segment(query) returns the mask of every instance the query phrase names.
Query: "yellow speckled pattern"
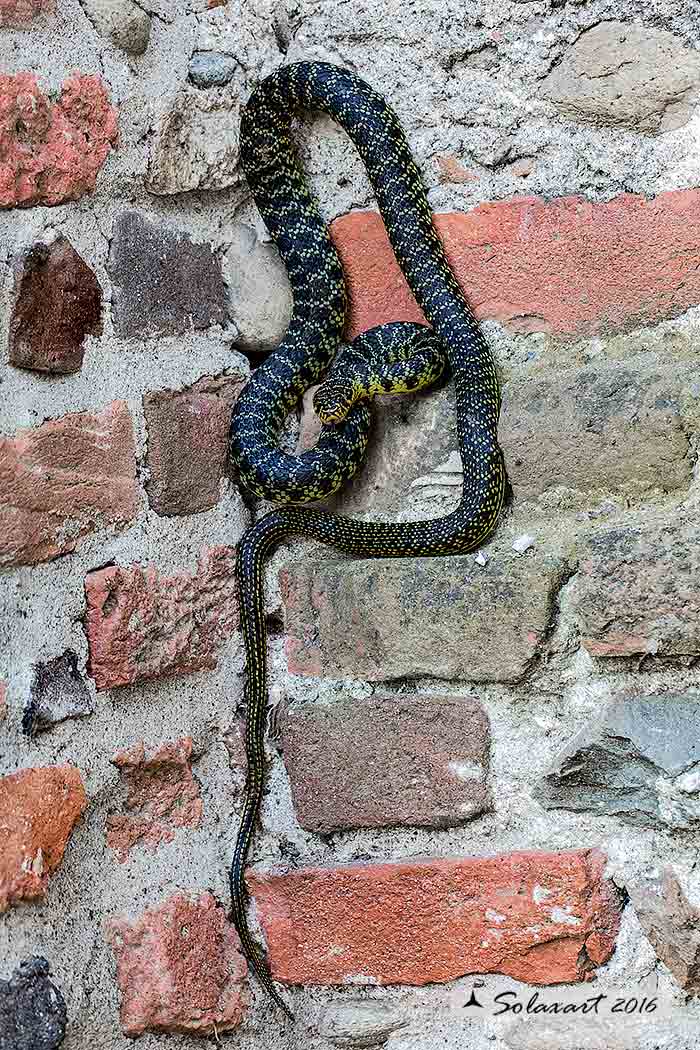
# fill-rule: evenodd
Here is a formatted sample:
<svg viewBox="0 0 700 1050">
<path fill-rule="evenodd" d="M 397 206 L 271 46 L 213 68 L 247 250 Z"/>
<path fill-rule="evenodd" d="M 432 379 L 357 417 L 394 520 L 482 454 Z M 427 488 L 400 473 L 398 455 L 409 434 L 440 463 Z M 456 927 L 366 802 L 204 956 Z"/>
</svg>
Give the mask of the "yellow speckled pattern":
<svg viewBox="0 0 700 1050">
<path fill-rule="evenodd" d="M 266 672 L 267 640 L 263 606 L 263 567 L 272 549 L 288 535 L 301 534 L 324 542 L 347 554 L 369 557 L 413 557 L 463 553 L 479 546 L 494 528 L 503 503 L 506 477 L 496 433 L 501 394 L 491 355 L 451 271 L 435 229 L 423 184 L 396 116 L 380 96 L 352 72 L 315 61 L 282 67 L 260 84 L 246 105 L 241 124 L 241 158 L 256 203 L 285 263 L 292 287 L 295 309 L 282 345 L 256 370 L 233 410 L 230 438 L 230 454 L 242 482 L 258 496 L 292 504 L 320 499 L 334 491 L 356 471 L 362 459 L 370 415 L 364 401 L 353 403 L 341 424 L 324 426 L 318 447 L 300 458 L 279 451 L 278 435 L 288 412 L 326 372 L 338 345 L 345 318 L 345 286 L 340 262 L 299 167 L 290 133 L 294 114 L 306 110 L 325 110 L 347 130 L 366 167 L 397 259 L 416 298 L 448 358 L 456 394 L 456 426 L 464 473 L 462 498 L 455 512 L 436 520 L 398 524 L 362 522 L 295 505 L 274 510 L 246 532 L 239 546 L 237 563 L 247 679 L 246 753 L 248 766 L 243 812 L 230 875 L 234 922 L 253 970 L 274 1000 L 292 1016 L 274 985 L 263 953 L 252 937 L 247 924 L 244 867 L 262 795 L 265 768 L 264 741 L 267 700 Z"/>
</svg>

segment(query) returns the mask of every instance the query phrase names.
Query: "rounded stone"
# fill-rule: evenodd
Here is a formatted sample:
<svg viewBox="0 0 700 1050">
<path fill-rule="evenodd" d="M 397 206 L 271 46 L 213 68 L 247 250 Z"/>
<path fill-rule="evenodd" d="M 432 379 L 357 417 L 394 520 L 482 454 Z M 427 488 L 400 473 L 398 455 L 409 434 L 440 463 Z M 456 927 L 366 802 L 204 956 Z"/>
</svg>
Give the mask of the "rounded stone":
<svg viewBox="0 0 700 1050">
<path fill-rule="evenodd" d="M 147 13 L 130 0 L 82 0 L 84 10 L 98 33 L 102 36 L 107 37 L 121 50 L 131 55 L 142 55 L 146 50 L 150 39 L 151 21 Z"/>
<path fill-rule="evenodd" d="M 204 89 L 217 86 L 223 86 L 231 80 L 237 64 L 234 58 L 223 53 L 208 51 L 200 51 L 194 53 L 189 63 L 188 72 L 189 79 L 196 87 Z"/>
<path fill-rule="evenodd" d="M 232 318 L 238 330 L 237 347 L 244 352 L 267 352 L 279 345 L 288 326 L 292 310 L 292 295 L 284 264 L 273 244 L 260 241 L 251 227 L 242 224 L 236 231 L 224 260 L 224 273 L 229 289 L 229 307 Z"/>
</svg>

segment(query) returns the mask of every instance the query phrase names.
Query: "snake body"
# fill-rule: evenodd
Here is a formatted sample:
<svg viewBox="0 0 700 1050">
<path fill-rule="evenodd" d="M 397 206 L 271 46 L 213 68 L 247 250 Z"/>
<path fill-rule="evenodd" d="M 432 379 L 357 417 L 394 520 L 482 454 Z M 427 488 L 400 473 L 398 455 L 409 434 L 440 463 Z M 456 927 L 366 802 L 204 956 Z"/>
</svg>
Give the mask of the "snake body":
<svg viewBox="0 0 700 1050">
<path fill-rule="evenodd" d="M 246 740 L 247 776 L 241 821 L 230 874 L 233 919 L 245 953 L 259 980 L 278 1005 L 291 1013 L 274 986 L 264 954 L 250 933 L 247 920 L 244 867 L 262 797 L 265 768 L 264 741 L 267 700 L 266 672 L 267 640 L 263 598 L 263 569 L 271 551 L 284 539 L 295 533 L 326 543 L 345 554 L 368 557 L 417 557 L 463 553 L 478 547 L 493 529 L 503 503 L 506 479 L 496 431 L 501 395 L 493 359 L 447 261 L 435 229 L 423 184 L 398 120 L 383 98 L 352 72 L 323 63 L 305 62 L 280 68 L 257 86 L 246 106 L 241 123 L 241 159 L 254 199 L 288 271 L 294 302 L 292 318 L 283 342 L 254 373 L 233 409 L 229 452 L 243 484 L 260 497 L 293 504 L 270 511 L 244 534 L 237 553 L 241 622 L 246 662 Z M 459 506 L 440 519 L 396 524 L 358 521 L 296 504 L 320 499 L 336 490 L 358 467 L 363 457 L 369 424 L 368 406 L 364 400 L 352 403 L 342 421 L 324 425 L 318 447 L 300 458 L 288 455 L 278 449 L 280 430 L 289 411 L 298 404 L 306 389 L 322 377 L 337 350 L 345 319 L 345 288 L 341 263 L 300 168 L 291 136 L 293 117 L 306 111 L 323 110 L 345 128 L 366 166 L 393 250 L 411 289 L 448 358 L 456 396 L 456 430 L 463 466 L 463 488 Z"/>
</svg>

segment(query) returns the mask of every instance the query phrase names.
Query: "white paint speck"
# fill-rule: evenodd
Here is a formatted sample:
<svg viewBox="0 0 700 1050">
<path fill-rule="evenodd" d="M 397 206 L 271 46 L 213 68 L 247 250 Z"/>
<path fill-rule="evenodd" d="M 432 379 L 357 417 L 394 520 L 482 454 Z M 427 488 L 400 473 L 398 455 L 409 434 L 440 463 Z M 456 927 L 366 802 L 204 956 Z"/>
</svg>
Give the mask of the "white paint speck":
<svg viewBox="0 0 700 1050">
<path fill-rule="evenodd" d="M 447 764 L 450 772 L 459 779 L 464 781 L 483 780 L 485 775 L 485 769 L 479 764 L 474 762 L 464 761 L 460 762 L 452 761 Z"/>
<path fill-rule="evenodd" d="M 676 779 L 675 783 L 675 787 L 682 792 L 686 794 L 697 794 L 700 790 L 700 766 L 696 765 L 694 768 L 688 771 Z"/>
<path fill-rule="evenodd" d="M 572 926 L 577 926 L 582 924 L 582 920 L 579 918 L 569 913 L 568 909 L 564 909 L 557 907 L 553 907 L 550 914 L 553 921 L 559 923 Z"/>
<path fill-rule="evenodd" d="M 532 896 L 533 900 L 536 904 L 541 904 L 549 895 L 550 897 L 552 891 L 538 884 L 536 884 L 533 888 Z"/>
</svg>

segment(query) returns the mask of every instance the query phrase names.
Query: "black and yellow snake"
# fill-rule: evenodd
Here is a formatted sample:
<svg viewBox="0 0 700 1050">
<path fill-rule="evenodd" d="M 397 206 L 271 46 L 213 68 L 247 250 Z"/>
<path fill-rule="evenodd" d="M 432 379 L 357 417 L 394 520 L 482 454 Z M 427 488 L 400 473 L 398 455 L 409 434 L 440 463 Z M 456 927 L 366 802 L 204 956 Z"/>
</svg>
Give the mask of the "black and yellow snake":
<svg viewBox="0 0 700 1050">
<path fill-rule="evenodd" d="M 237 566 L 247 678 L 246 756 L 248 765 L 243 812 L 230 875 L 234 922 L 250 964 L 271 997 L 289 1014 L 272 981 L 264 954 L 251 935 L 247 924 L 244 866 L 261 800 L 265 768 L 264 741 L 267 701 L 266 672 L 267 640 L 263 601 L 263 569 L 270 552 L 283 539 L 295 533 L 322 541 L 347 554 L 369 557 L 411 557 L 463 553 L 477 547 L 494 528 L 503 502 L 506 478 L 496 430 L 501 397 L 494 363 L 448 263 L 435 230 L 422 181 L 397 118 L 379 94 L 351 72 L 324 63 L 303 62 L 278 69 L 255 89 L 243 113 L 240 140 L 241 160 L 253 197 L 288 270 L 294 303 L 290 325 L 280 347 L 257 368 L 234 408 L 230 436 L 230 456 L 242 483 L 260 497 L 292 504 L 320 499 L 336 490 L 361 465 L 369 426 L 368 405 L 361 399 L 350 405 L 344 420 L 328 408 L 318 447 L 297 458 L 279 449 L 279 435 L 288 413 L 325 373 L 337 350 L 345 319 L 345 283 L 339 258 L 300 169 L 291 136 L 293 118 L 301 111 L 323 110 L 345 128 L 365 164 L 394 252 L 412 291 L 448 359 L 455 388 L 457 437 L 463 465 L 463 492 L 458 508 L 441 519 L 397 524 L 364 522 L 294 505 L 271 511 L 246 532 L 238 548 Z M 415 387 L 419 381 L 402 373 L 399 389 Z M 409 338 L 422 344 L 413 324 Z"/>
</svg>

